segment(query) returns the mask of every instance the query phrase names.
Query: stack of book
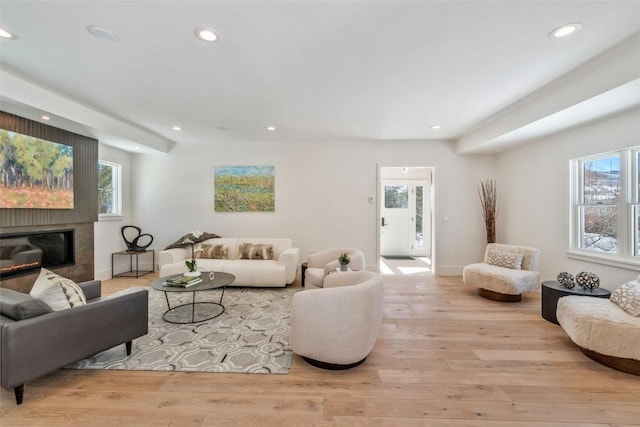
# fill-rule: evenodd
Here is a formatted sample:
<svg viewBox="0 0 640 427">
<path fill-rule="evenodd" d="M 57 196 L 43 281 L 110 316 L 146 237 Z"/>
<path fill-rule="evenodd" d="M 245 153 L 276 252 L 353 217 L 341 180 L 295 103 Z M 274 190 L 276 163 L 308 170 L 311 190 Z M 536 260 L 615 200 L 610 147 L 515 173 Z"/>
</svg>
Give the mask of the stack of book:
<svg viewBox="0 0 640 427">
<path fill-rule="evenodd" d="M 199 277 L 179 276 L 165 280 L 163 284 L 164 286 L 179 287 L 184 287 L 184 288 L 192 286 L 202 282 L 202 278 L 198 276 Z"/>
</svg>

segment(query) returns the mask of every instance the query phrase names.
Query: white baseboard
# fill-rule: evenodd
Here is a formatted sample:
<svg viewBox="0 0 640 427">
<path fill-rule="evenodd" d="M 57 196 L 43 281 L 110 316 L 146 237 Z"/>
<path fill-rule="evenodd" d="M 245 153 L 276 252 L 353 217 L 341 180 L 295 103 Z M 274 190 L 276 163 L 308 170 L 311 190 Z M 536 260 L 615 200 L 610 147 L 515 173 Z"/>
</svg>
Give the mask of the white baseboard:
<svg viewBox="0 0 640 427">
<path fill-rule="evenodd" d="M 102 281 L 106 280 L 111 279 L 111 270 L 109 269 L 105 270 L 99 271 L 94 272 L 94 276 L 95 280 L 102 280 Z"/>
<path fill-rule="evenodd" d="M 436 266 L 436 275 L 441 276 L 461 276 L 464 268 L 464 266 L 458 266 L 447 265 L 443 266 Z"/>
</svg>

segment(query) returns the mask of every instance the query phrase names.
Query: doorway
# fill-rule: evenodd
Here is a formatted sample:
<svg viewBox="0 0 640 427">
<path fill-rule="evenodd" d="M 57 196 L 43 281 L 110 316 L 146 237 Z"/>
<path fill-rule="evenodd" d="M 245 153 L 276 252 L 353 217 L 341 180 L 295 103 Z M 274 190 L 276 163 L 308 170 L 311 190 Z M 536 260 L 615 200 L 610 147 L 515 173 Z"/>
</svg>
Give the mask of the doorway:
<svg viewBox="0 0 640 427">
<path fill-rule="evenodd" d="M 395 271 L 402 275 L 406 271 L 417 273 L 431 271 L 432 259 L 432 226 L 433 196 L 432 183 L 433 169 L 428 167 L 380 167 L 379 179 L 379 216 L 378 229 L 380 264 L 382 274 L 391 274 Z"/>
</svg>

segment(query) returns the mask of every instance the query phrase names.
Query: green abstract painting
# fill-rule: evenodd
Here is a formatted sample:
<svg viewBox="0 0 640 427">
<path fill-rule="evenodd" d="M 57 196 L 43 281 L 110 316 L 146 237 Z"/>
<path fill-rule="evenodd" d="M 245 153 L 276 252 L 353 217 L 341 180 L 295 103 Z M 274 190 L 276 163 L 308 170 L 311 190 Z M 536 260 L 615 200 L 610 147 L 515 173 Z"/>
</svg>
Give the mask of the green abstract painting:
<svg viewBox="0 0 640 427">
<path fill-rule="evenodd" d="M 214 208 L 215 212 L 275 212 L 274 166 L 215 166 L 214 171 Z"/>
</svg>

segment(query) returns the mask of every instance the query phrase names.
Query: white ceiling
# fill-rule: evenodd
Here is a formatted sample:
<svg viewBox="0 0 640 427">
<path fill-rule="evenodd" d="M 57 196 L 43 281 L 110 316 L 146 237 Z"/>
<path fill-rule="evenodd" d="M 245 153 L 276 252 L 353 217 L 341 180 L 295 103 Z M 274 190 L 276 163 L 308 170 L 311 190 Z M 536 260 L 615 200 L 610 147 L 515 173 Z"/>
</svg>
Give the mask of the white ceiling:
<svg viewBox="0 0 640 427">
<path fill-rule="evenodd" d="M 585 115 L 574 113 L 589 110 L 589 121 L 599 117 L 599 105 L 607 104 L 606 114 L 640 106 L 637 81 L 640 77 L 640 59 L 629 57 L 630 53 L 640 52 L 640 1 L 270 1 L 55 1 L 0 1 L 0 27 L 19 36 L 16 40 L 0 40 L 0 108 L 35 119 L 45 112 L 53 117 L 49 124 L 99 138 L 102 142 L 135 152 L 134 144 L 142 150 L 170 151 L 172 144 L 205 144 L 212 141 L 265 140 L 306 142 L 365 140 L 460 140 L 460 152 L 492 152 L 585 121 Z M 565 39 L 550 39 L 549 32 L 562 24 L 578 21 L 583 25 L 581 31 Z M 96 39 L 86 31 L 92 23 L 116 31 L 120 40 L 110 43 Z M 220 40 L 210 45 L 194 38 L 193 29 L 204 25 L 216 30 Z M 557 102 L 543 102 L 535 94 L 546 89 Z M 175 124 L 184 128 L 179 133 L 171 129 Z M 265 129 L 269 124 L 277 128 L 273 133 Z"/>
</svg>

